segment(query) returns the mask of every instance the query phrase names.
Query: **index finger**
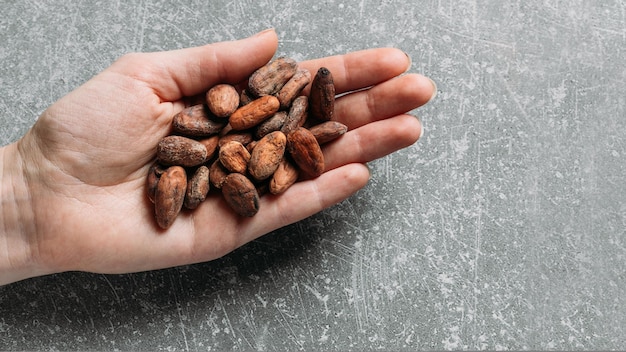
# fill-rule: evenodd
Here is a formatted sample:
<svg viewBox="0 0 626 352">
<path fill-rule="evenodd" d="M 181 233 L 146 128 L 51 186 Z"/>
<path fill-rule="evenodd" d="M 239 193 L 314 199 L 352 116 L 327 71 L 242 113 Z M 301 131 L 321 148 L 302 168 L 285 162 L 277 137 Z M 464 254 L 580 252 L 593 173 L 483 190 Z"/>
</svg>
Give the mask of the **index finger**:
<svg viewBox="0 0 626 352">
<path fill-rule="evenodd" d="M 342 55 L 338 55 L 301 62 L 300 66 L 309 70 L 314 77 L 320 67 L 326 67 L 331 71 L 334 81 L 336 93 L 339 94 L 369 87 L 380 83 L 402 74 L 408 70 L 411 62 L 409 56 L 401 50 L 394 48 L 378 48 L 352 52 Z M 309 88 L 308 86 L 303 93 L 308 94 Z"/>
</svg>

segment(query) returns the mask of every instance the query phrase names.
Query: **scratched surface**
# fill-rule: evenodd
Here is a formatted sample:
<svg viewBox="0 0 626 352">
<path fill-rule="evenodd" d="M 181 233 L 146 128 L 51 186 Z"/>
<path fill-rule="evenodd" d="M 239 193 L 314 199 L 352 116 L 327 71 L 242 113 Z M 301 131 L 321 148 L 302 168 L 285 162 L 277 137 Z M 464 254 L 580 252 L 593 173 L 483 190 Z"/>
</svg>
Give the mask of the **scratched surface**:
<svg viewBox="0 0 626 352">
<path fill-rule="evenodd" d="M 19 139 L 46 107 L 127 52 L 171 49 L 242 37 L 273 25 L 281 38 L 279 53 L 299 60 L 377 46 L 397 46 L 413 56 L 412 72 L 426 73 L 439 84 L 438 97 L 427 107 L 415 111 L 422 119 L 427 133 L 417 145 L 372 163 L 372 180 L 366 188 L 348 200 L 309 219 L 277 231 L 214 262 L 131 275 L 58 274 L 0 287 L 0 350 L 270 350 L 613 349 L 626 347 L 626 66 L 626 3 L 622 0 L 590 1 L 576 0 L 480 1 L 462 0 L 390 1 L 146 1 L 136 2 L 0 1 L 0 138 L 3 145 Z"/>
</svg>

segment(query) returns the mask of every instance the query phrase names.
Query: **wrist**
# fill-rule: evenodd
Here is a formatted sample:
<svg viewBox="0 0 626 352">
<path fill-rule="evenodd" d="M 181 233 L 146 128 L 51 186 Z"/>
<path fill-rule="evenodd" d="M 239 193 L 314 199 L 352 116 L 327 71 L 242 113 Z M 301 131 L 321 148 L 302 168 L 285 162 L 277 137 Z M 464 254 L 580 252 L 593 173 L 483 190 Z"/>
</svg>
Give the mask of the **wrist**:
<svg viewBox="0 0 626 352">
<path fill-rule="evenodd" d="M 32 203 L 31 192 L 29 191 L 27 179 L 24 175 L 24 163 L 18 151 L 18 144 L 14 143 L 0 148 L 0 285 L 6 284 L 32 277 L 45 274 L 37 264 L 37 247 L 36 224 Z"/>
</svg>

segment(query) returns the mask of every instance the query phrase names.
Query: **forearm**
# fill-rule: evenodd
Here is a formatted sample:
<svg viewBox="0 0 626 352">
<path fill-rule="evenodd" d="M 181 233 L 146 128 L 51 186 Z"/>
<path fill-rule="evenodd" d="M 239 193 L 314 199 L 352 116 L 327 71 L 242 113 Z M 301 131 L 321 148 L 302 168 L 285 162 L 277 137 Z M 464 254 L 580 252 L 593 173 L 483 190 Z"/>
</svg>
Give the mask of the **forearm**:
<svg viewBox="0 0 626 352">
<path fill-rule="evenodd" d="M 43 274 L 36 264 L 36 232 L 30 192 L 29 192 L 23 170 L 23 163 L 17 151 L 17 144 L 15 143 L 0 148 L 0 285 L 2 285 Z"/>
</svg>

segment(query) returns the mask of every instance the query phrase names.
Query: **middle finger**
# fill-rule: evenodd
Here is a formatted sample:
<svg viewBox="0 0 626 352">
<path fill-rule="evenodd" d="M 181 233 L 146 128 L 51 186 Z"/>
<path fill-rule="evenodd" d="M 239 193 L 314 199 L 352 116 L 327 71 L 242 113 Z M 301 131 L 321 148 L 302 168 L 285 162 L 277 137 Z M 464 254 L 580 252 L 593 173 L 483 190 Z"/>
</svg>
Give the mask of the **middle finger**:
<svg viewBox="0 0 626 352">
<path fill-rule="evenodd" d="M 424 76 L 417 74 L 410 74 L 391 79 L 366 90 L 351 93 L 337 99 L 335 103 L 335 114 L 337 121 L 347 125 L 349 129 L 357 128 L 371 122 L 378 121 L 401 114 L 406 113 L 427 103 L 432 97 L 434 93 L 434 87 L 431 80 Z"/>
</svg>

